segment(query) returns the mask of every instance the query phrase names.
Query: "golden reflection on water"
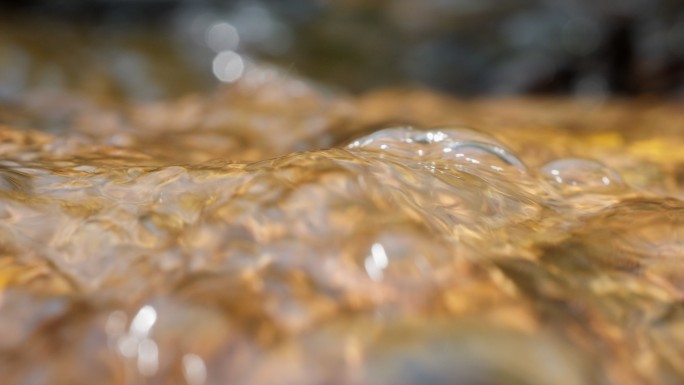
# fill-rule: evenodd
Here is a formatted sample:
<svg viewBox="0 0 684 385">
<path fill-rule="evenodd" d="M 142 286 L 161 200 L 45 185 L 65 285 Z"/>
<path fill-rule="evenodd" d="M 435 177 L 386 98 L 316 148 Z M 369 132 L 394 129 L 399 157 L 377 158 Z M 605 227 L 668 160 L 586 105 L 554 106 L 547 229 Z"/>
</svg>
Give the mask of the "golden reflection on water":
<svg viewBox="0 0 684 385">
<path fill-rule="evenodd" d="M 173 102 L 111 106 L 70 94 L 42 94 L 2 114 L 0 177 L 0 371 L 6 384 L 274 384 L 503 384 L 665 384 L 684 378 L 681 302 L 684 247 L 684 204 L 682 198 L 682 105 L 639 101 L 614 101 L 599 107 L 567 100 L 506 100 L 457 101 L 424 91 L 391 89 L 353 98 L 335 94 L 271 68 L 249 66 L 239 81 L 207 96 L 191 96 Z M 38 127 L 58 113 L 65 128 L 60 134 L 15 128 L 30 121 Z"/>
</svg>

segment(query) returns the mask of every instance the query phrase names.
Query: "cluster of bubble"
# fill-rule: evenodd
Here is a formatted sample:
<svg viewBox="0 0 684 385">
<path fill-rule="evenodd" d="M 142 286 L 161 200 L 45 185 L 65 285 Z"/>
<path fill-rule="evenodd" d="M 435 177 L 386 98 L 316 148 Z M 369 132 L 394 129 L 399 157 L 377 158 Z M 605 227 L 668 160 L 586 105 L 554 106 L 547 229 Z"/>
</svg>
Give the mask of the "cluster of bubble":
<svg viewBox="0 0 684 385">
<path fill-rule="evenodd" d="M 493 171 L 502 173 L 514 171 L 524 176 L 529 173 L 527 166 L 515 154 L 511 149 L 490 135 L 469 128 L 455 127 L 446 127 L 427 130 L 420 130 L 410 127 L 395 127 L 381 130 L 367 136 L 355 140 L 347 146 L 350 150 L 382 152 L 388 156 L 401 157 L 426 163 L 445 163 L 459 170 L 472 173 L 476 175 Z M 619 174 L 615 171 L 595 160 L 575 158 L 567 158 L 553 161 L 541 167 L 536 174 L 565 195 L 577 193 L 611 193 L 624 191 L 626 187 Z"/>
</svg>

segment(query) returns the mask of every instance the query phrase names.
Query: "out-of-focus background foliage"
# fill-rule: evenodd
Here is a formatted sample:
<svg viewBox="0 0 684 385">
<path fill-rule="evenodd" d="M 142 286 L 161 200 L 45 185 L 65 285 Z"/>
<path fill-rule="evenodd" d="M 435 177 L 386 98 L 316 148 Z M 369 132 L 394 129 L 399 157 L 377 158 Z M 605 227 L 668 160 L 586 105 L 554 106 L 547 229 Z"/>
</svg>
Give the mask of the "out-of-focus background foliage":
<svg viewBox="0 0 684 385">
<path fill-rule="evenodd" d="M 273 62 L 294 73 L 315 79 L 341 89 L 356 92 L 389 85 L 418 84 L 463 96 L 512 94 L 625 95 L 651 95 L 670 98 L 684 98 L 684 0 L 318 0 L 172 1 L 168 0 L 52 1 L 4 0 L 0 6 L 0 100 L 10 101 L 28 91 L 40 90 L 79 92 L 95 97 L 114 100 L 150 100 L 206 91 L 221 83 L 235 81 L 251 60 Z"/>
</svg>

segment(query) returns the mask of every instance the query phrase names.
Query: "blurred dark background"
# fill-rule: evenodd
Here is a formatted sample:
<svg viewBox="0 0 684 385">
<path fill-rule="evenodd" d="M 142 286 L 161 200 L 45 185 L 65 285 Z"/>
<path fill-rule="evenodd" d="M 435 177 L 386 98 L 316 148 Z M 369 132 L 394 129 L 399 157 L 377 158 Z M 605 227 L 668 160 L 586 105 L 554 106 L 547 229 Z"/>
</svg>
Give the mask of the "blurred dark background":
<svg viewBox="0 0 684 385">
<path fill-rule="evenodd" d="M 153 100 L 209 90 L 221 82 L 234 82 L 252 60 L 272 62 L 296 74 L 309 77 L 348 91 L 357 92 L 388 85 L 418 84 L 463 96 L 514 94 L 555 94 L 603 96 L 614 95 L 652 95 L 669 98 L 684 98 L 684 0 L 378 0 L 287 0 L 195 1 L 148 0 L 80 1 L 3 1 L 0 6 L 0 98 L 10 100 L 33 90 L 64 90 L 113 99 Z"/>
</svg>

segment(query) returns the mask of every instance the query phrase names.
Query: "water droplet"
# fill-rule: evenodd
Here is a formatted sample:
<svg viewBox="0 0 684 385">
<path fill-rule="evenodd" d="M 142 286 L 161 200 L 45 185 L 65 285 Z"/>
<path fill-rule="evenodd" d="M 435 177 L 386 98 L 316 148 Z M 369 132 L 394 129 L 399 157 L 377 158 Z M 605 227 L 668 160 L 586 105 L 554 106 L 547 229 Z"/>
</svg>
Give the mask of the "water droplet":
<svg viewBox="0 0 684 385">
<path fill-rule="evenodd" d="M 526 172 L 526 166 L 514 155 L 513 151 L 497 140 L 489 135 L 465 128 L 439 128 L 426 131 L 414 129 L 410 127 L 395 127 L 381 130 L 356 140 L 348 145 L 348 149 L 382 152 L 390 155 L 418 160 L 438 160 L 452 162 L 460 169 L 466 171 L 486 169 L 492 171 L 500 172 L 509 169 L 514 169 L 520 172 Z"/>
<path fill-rule="evenodd" d="M 130 358 L 134 358 L 137 354 L 138 345 L 138 341 L 136 338 L 129 335 L 124 335 L 119 338 L 117 342 L 117 347 L 119 352 L 123 357 Z"/>
<path fill-rule="evenodd" d="M 121 337 L 125 335 L 126 331 L 126 325 L 128 320 L 126 314 L 121 311 L 113 311 L 108 317 L 105 326 L 105 330 L 107 334 L 109 343 L 111 347 L 116 348 L 117 343 Z"/>
<path fill-rule="evenodd" d="M 367 256 L 364 262 L 364 266 L 370 278 L 375 281 L 380 281 L 384 278 L 383 270 L 387 267 L 389 263 L 387 255 L 385 250 L 381 243 L 376 243 L 372 245 L 370 255 Z"/>
<path fill-rule="evenodd" d="M 225 22 L 219 22 L 210 26 L 205 33 L 205 42 L 207 46 L 216 52 L 230 51 L 236 49 L 239 43 L 239 35 L 237 29 L 229 23 Z"/>
<path fill-rule="evenodd" d="M 138 338 L 145 338 L 149 333 L 152 328 L 156 322 L 157 318 L 157 314 L 155 309 L 151 305 L 147 305 L 142 307 L 133 319 L 131 323 L 130 330 L 131 336 Z"/>
<path fill-rule="evenodd" d="M 206 382 L 207 372 L 206 366 L 204 360 L 196 354 L 185 354 L 182 359 L 183 365 L 183 373 L 186 380 L 189 385 L 202 385 Z"/>
<path fill-rule="evenodd" d="M 152 339 L 143 339 L 138 346 L 138 359 L 137 363 L 139 372 L 144 376 L 148 377 L 153 376 L 157 372 L 159 364 L 159 350 L 157 345 Z"/>
<path fill-rule="evenodd" d="M 229 83 L 237 81 L 243 74 L 245 67 L 244 61 L 240 55 L 232 51 L 223 51 L 216 55 L 213 61 L 212 67 L 214 75 L 222 82 Z"/>
<path fill-rule="evenodd" d="M 608 193 L 612 193 L 624 190 L 626 186 L 619 174 L 610 168 L 597 161 L 587 159 L 573 158 L 567 158 L 553 161 L 543 166 L 540 170 L 544 179 L 565 193 L 585 192 Z"/>
</svg>

